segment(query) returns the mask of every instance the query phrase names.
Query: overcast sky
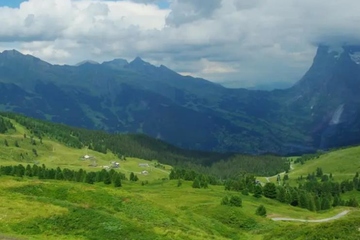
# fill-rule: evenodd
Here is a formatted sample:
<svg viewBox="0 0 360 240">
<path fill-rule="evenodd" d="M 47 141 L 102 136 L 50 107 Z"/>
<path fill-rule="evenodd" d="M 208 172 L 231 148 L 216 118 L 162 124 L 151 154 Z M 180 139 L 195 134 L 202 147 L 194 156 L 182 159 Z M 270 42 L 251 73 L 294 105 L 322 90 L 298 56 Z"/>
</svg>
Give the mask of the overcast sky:
<svg viewBox="0 0 360 240">
<path fill-rule="evenodd" d="M 101 0 L 0 0 L 0 51 L 7 49 L 16 49 L 24 53 L 34 55 L 51 63 L 72 64 L 88 59 L 100 62 L 117 58 L 123 58 L 130 60 L 138 56 L 155 65 L 163 64 L 180 73 L 201 77 L 233 87 L 249 87 L 276 82 L 292 83 L 300 79 L 311 64 L 318 43 L 338 44 L 349 43 L 357 43 L 360 38 L 360 1 L 356 0 L 203 0 L 133 0 L 129 1 Z"/>
</svg>

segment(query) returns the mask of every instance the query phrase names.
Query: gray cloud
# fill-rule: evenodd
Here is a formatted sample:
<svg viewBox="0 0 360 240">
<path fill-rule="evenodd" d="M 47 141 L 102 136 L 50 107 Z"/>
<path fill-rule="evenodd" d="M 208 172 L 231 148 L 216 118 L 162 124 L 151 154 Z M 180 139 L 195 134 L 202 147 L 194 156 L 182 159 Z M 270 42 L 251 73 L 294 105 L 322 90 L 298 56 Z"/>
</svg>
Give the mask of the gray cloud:
<svg viewBox="0 0 360 240">
<path fill-rule="evenodd" d="M 360 2 L 355 0 L 302 0 L 207 0 L 205 5 L 201 0 L 171 0 L 170 9 L 160 9 L 155 4 L 157 0 L 108 1 L 98 0 L 31 0 L 22 4 L 20 9 L 0 8 L 0 20 L 2 24 L 0 31 L 0 49 L 17 48 L 25 53 L 32 54 L 54 63 L 75 63 L 85 59 L 100 61 L 121 57 L 130 60 L 136 56 L 140 56 L 157 65 L 163 64 L 182 73 L 206 78 L 210 80 L 243 87 L 272 82 L 293 82 L 299 79 L 310 65 L 319 43 L 325 44 L 340 45 L 345 43 L 360 44 L 360 33 L 358 29 Z"/>
<path fill-rule="evenodd" d="M 207 0 L 205 5 L 203 0 L 174 0 L 170 6 L 171 10 L 169 15 L 166 20 L 166 23 L 171 26 L 178 26 L 182 24 L 192 22 L 200 19 L 207 18 L 211 17 L 215 10 L 221 7 L 221 0 Z"/>
</svg>

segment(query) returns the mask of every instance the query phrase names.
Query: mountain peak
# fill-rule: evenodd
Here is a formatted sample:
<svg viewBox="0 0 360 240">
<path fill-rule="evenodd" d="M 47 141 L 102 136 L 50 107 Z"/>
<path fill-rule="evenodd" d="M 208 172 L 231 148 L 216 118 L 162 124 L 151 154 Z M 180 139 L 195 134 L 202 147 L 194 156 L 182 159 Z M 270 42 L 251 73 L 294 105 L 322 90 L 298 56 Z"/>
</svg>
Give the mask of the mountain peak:
<svg viewBox="0 0 360 240">
<path fill-rule="evenodd" d="M 129 63 L 132 65 L 139 65 L 139 64 L 143 65 L 147 64 L 145 65 L 149 65 L 151 64 L 145 61 L 141 58 L 138 56 L 134 59 L 134 60 Z"/>
<path fill-rule="evenodd" d="M 99 63 L 95 61 L 91 60 L 85 60 L 83 61 L 78 63 L 74 66 L 80 66 L 85 64 L 98 65 Z"/>
<path fill-rule="evenodd" d="M 14 49 L 10 50 L 4 50 L 1 54 L 8 56 L 25 56 L 25 55 L 18 51 Z"/>
</svg>

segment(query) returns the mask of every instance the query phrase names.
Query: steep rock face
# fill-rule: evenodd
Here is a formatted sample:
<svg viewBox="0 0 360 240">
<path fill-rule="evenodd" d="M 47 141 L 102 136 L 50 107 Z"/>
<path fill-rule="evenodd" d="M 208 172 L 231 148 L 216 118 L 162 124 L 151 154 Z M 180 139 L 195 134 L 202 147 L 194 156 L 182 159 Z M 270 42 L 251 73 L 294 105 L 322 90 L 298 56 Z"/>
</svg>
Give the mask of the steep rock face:
<svg viewBox="0 0 360 240">
<path fill-rule="evenodd" d="M 294 87 L 288 91 L 298 99 L 292 104 L 302 107 L 304 114 L 308 115 L 311 122 L 306 130 L 312 135 L 315 147 L 326 148 L 350 144 L 354 144 L 360 142 L 359 130 L 360 108 L 360 63 L 359 59 L 360 53 L 360 46 L 346 46 L 334 48 L 327 46 L 320 46 L 314 59 L 314 63 L 309 70 L 304 76 Z"/>
</svg>

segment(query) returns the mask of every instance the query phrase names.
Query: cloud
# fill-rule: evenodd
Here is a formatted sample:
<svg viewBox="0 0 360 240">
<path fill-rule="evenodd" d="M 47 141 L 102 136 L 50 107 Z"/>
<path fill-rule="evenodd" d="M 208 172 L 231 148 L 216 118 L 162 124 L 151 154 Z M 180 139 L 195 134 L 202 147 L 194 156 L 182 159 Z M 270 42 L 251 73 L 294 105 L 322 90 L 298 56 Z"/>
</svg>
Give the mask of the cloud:
<svg viewBox="0 0 360 240">
<path fill-rule="evenodd" d="M 221 7 L 221 0 L 207 0 L 205 5 L 203 0 L 175 0 L 170 4 L 171 11 L 169 15 L 166 20 L 166 23 L 171 26 L 178 26 L 182 24 L 192 22 L 197 20 L 206 18 L 210 18 L 216 10 Z"/>
<path fill-rule="evenodd" d="M 270 82 L 293 82 L 299 79 L 311 64 L 318 43 L 340 45 L 345 43 L 360 44 L 360 34 L 356 23 L 360 21 L 360 2 L 355 0 L 320 0 L 316 1 L 304 0 L 207 0 L 205 5 L 201 0 L 170 0 L 166 10 L 159 5 L 166 0 L 125 0 L 121 1 L 109 0 L 30 0 L 21 4 L 19 8 L 0 7 L 0 20 L 2 24 L 0 31 L 0 49 L 15 48 L 25 53 L 31 54 L 53 63 L 66 63 L 73 64 L 86 59 L 101 61 L 119 57 L 130 59 L 140 55 L 154 64 L 163 64 L 177 71 L 205 78 L 218 82 L 237 82 L 239 87 L 253 86 Z"/>
</svg>

